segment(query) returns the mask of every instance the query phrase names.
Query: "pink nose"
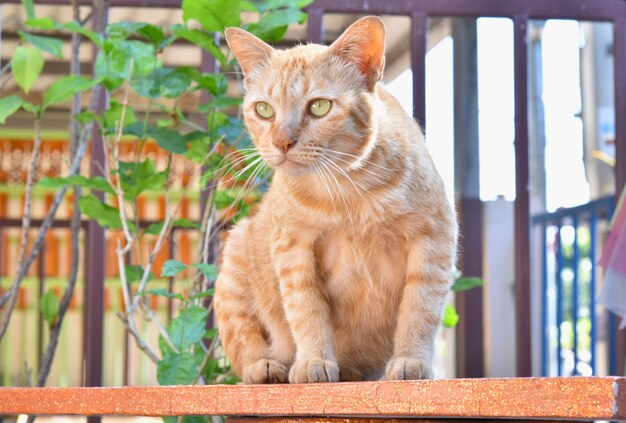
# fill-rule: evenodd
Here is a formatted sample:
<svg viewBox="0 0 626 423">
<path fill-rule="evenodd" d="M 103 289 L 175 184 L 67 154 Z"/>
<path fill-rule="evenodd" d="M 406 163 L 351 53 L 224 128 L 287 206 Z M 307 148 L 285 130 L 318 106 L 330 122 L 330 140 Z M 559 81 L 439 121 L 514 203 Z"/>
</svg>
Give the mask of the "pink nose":
<svg viewBox="0 0 626 423">
<path fill-rule="evenodd" d="M 288 150 L 295 144 L 295 140 L 286 137 L 282 137 L 272 140 L 273 144 L 280 149 L 283 153 L 287 153 Z"/>
</svg>

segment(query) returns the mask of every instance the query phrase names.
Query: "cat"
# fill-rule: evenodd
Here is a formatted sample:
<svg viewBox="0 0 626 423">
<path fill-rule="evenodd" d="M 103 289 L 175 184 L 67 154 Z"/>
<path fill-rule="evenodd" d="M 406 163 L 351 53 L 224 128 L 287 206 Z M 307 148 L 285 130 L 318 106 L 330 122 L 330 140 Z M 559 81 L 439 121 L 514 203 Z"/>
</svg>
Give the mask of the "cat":
<svg viewBox="0 0 626 423">
<path fill-rule="evenodd" d="M 355 22 L 330 46 L 310 44 L 279 51 L 242 29 L 229 27 L 224 35 L 243 72 L 245 92 L 243 110 L 245 123 L 261 157 L 276 173 L 254 216 L 241 221 L 231 230 L 223 251 L 223 261 L 215 288 L 215 316 L 224 351 L 243 383 L 295 383 L 432 378 L 434 338 L 441 321 L 443 306 L 453 278 L 457 232 L 455 214 L 446 197 L 444 185 L 426 149 L 421 129 L 380 83 L 384 70 L 385 28 L 381 19 L 370 15 Z"/>
</svg>

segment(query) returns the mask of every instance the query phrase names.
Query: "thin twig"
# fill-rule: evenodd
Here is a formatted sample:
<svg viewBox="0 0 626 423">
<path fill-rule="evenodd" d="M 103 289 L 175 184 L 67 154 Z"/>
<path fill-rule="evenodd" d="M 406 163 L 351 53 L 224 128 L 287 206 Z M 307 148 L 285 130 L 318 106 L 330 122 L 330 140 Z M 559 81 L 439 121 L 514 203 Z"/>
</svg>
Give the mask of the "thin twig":
<svg viewBox="0 0 626 423">
<path fill-rule="evenodd" d="M 117 315 L 128 331 L 134 338 L 138 347 L 145 352 L 148 357 L 156 364 L 158 364 L 160 360 L 159 358 L 151 349 L 139 335 L 135 329 L 131 329 L 129 323 L 127 319 L 122 313 L 118 312 Z"/>
<path fill-rule="evenodd" d="M 41 150 L 42 134 L 42 114 L 38 113 L 36 117 L 34 129 L 35 133 L 32 153 L 28 169 L 27 180 L 25 192 L 24 215 L 22 219 L 22 230 L 20 242 L 20 246 L 18 256 L 18 263 L 23 263 L 26 258 L 28 243 L 29 233 L 31 225 L 32 213 L 32 194 L 35 181 L 37 164 Z M 17 300 L 17 295 L 20 285 L 19 280 L 15 280 L 10 289 L 9 304 L 9 309 L 4 319 L 0 328 L 0 338 L 1 340 L 9 322 L 9 318 Z"/>
<path fill-rule="evenodd" d="M 3 297 L 0 303 L 0 307 L 4 306 L 6 302 L 10 303 L 8 309 L 0 323 L 0 341 L 5 333 L 17 300 L 17 295 L 15 295 L 41 248 L 56 216 L 59 207 L 69 187 L 65 186 L 58 191 L 42 224 L 29 255 L 25 260 L 20 262 L 20 267 L 14 279 L 12 288 L 8 297 Z M 88 123 L 83 128 L 78 148 L 75 156 L 71 163 L 67 176 L 72 176 L 77 175 L 80 171 L 80 165 L 86 152 L 93 123 Z M 89 109 L 92 113 L 95 111 L 98 103 L 101 91 L 101 87 L 98 85 L 91 90 L 91 101 Z"/>
</svg>

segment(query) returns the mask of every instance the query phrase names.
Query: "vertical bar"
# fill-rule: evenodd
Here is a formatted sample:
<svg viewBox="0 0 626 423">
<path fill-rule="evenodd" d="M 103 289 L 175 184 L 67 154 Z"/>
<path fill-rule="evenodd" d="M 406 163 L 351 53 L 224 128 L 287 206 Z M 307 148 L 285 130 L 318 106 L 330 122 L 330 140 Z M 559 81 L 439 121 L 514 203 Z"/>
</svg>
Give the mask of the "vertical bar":
<svg viewBox="0 0 626 423">
<path fill-rule="evenodd" d="M 556 254 L 557 258 L 556 279 L 556 313 L 557 335 L 557 376 L 562 376 L 562 362 L 561 358 L 562 352 L 561 342 L 562 332 L 563 308 L 562 299 L 562 276 L 563 262 L 562 245 L 561 232 L 562 226 L 560 221 L 557 226 L 556 241 Z"/>
<path fill-rule="evenodd" d="M 574 215 L 573 220 L 574 235 L 573 246 L 573 256 L 572 265 L 573 275 L 572 298 L 572 309 L 573 341 L 573 348 L 574 362 L 573 375 L 578 375 L 577 367 L 578 363 L 578 336 L 577 329 L 579 305 L 578 292 L 578 276 L 579 259 L 578 236 L 578 217 Z"/>
<path fill-rule="evenodd" d="M 542 227 L 542 307 L 542 319 L 543 327 L 542 350 L 541 354 L 542 358 L 542 365 L 541 376 L 548 376 L 548 347 L 550 340 L 549 315 L 548 310 L 548 268 L 547 264 L 548 256 L 547 233 L 547 224 L 543 222 Z"/>
<path fill-rule="evenodd" d="M 596 312 L 595 308 L 596 276 L 596 246 L 597 216 L 595 211 L 592 211 L 590 218 L 590 260 L 591 264 L 590 287 L 590 300 L 589 304 L 591 333 L 590 334 L 590 349 L 591 357 L 590 364 L 592 371 L 592 375 L 596 375 L 597 371 L 595 366 L 596 350 Z"/>
<path fill-rule="evenodd" d="M 413 84 L 413 116 L 421 127 L 423 132 L 426 133 L 426 114 L 425 110 L 426 104 L 425 97 L 426 79 L 426 64 L 428 19 L 427 14 L 422 12 L 413 12 L 411 15 L 411 41 L 410 45 L 411 51 L 412 80 Z"/>
<path fill-rule="evenodd" d="M 459 243 L 461 269 L 465 276 L 483 277 L 483 209 L 480 197 L 478 108 L 477 41 L 476 19 L 468 18 L 455 20 L 452 31 L 454 43 L 454 137 L 455 189 L 460 197 L 459 203 L 462 232 Z M 456 295 L 456 305 L 460 318 L 456 333 L 457 355 L 457 377 L 471 378 L 484 376 L 484 363 L 483 288 L 479 287 Z"/>
<path fill-rule="evenodd" d="M 46 243 L 44 242 L 41 247 L 40 252 L 37 258 L 38 289 L 38 308 L 36 311 L 38 318 L 38 324 L 37 355 L 37 371 L 41 370 L 41 360 L 43 355 L 44 345 L 44 328 L 45 328 L 43 316 L 41 312 L 41 303 L 45 288 L 45 270 L 46 248 Z"/>
<path fill-rule="evenodd" d="M 617 350 L 617 334 L 618 332 L 617 317 L 613 312 L 607 311 L 609 322 L 609 371 L 608 375 L 618 375 Z"/>
<path fill-rule="evenodd" d="M 515 91 L 515 161 L 516 187 L 515 210 L 515 276 L 516 312 L 517 368 L 517 377 L 530 377 L 532 372 L 531 363 L 532 350 L 531 345 L 531 323 L 530 270 L 529 192 L 528 112 L 527 71 L 527 31 L 528 17 L 524 15 L 514 16 L 514 69 Z"/>
<path fill-rule="evenodd" d="M 104 289 L 106 252 L 105 231 L 96 221 L 91 220 L 87 222 L 85 259 L 86 263 L 84 310 L 84 319 L 85 364 L 84 385 L 88 387 L 102 386 L 103 341 L 104 313 Z M 90 172 L 92 176 L 102 176 L 102 170 L 106 169 L 105 158 L 104 141 L 100 135 L 99 128 L 94 127 L 91 146 L 91 167 Z M 106 108 L 107 96 L 102 87 L 98 107 L 98 114 Z M 101 420 L 96 417 L 89 417 L 88 422 L 97 422 Z M 104 194 L 94 193 L 102 200 Z"/>
<path fill-rule="evenodd" d="M 105 231 L 96 221 L 91 220 L 87 222 L 86 235 L 85 267 L 84 308 L 84 385 L 88 387 L 101 386 L 102 381 L 104 319 L 104 288 L 106 252 Z M 96 124 L 93 129 L 91 144 L 91 157 L 90 172 L 91 176 L 101 176 L 106 166 L 104 141 Z M 93 15 L 94 30 L 98 32 L 103 31 L 108 20 L 108 1 L 105 0 L 98 8 L 94 3 Z M 102 113 L 106 108 L 108 97 L 107 91 L 101 87 L 97 109 L 97 113 Z M 102 419 L 97 416 L 91 416 L 87 418 L 87 423 L 99 423 Z M 92 49 L 92 58 L 94 63 L 98 53 L 98 48 L 94 45 Z M 104 193 L 95 193 L 100 199 L 104 198 Z"/>
<path fill-rule="evenodd" d="M 307 41 L 313 43 L 324 44 L 324 36 L 323 20 L 324 10 L 318 7 L 310 7 L 307 11 L 308 15 L 307 22 Z"/>
<path fill-rule="evenodd" d="M 626 17 L 619 17 L 614 22 L 614 63 L 615 85 L 616 141 L 615 139 L 616 153 L 616 199 L 618 199 L 626 183 L 626 119 L 623 118 L 626 116 Z M 626 364 L 626 330 L 617 331 L 617 374 L 623 375 L 626 371 L 624 367 Z"/>
</svg>

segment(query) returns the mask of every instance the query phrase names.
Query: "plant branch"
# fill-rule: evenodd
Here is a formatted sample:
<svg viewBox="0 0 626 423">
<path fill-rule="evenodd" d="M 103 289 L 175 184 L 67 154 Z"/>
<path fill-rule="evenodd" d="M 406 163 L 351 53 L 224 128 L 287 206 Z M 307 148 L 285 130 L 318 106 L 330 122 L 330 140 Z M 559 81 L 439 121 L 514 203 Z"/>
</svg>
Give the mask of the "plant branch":
<svg viewBox="0 0 626 423">
<path fill-rule="evenodd" d="M 17 295 L 15 295 L 27 273 L 38 254 L 44 242 L 47 234 L 52 225 L 59 207 L 68 189 L 67 185 L 58 191 L 40 228 L 37 237 L 29 254 L 26 259 L 20 262 L 18 271 L 14 279 L 13 284 L 8 296 L 4 297 L 0 307 L 4 306 L 6 302 L 9 302 L 9 307 L 0 324 L 0 341 L 5 333 L 17 300 Z M 88 123 L 83 128 L 79 144 L 74 158 L 71 162 L 67 177 L 77 175 L 80 171 L 80 165 L 86 152 L 93 123 Z M 101 90 L 100 86 L 96 86 L 92 89 L 91 98 L 90 111 L 95 111 L 99 98 Z"/>
<path fill-rule="evenodd" d="M 69 308 L 74 292 L 78 276 L 80 261 L 80 243 L 81 215 L 79 207 L 79 201 L 82 193 L 80 187 L 74 187 L 73 207 L 70 228 L 71 226 L 71 256 L 70 273 L 67 285 L 60 303 L 57 322 L 50 329 L 50 335 L 47 348 L 42 358 L 36 386 L 42 387 L 45 385 L 57 347 L 61 330 L 66 313 Z M 77 76 L 81 75 L 80 62 L 80 56 L 81 35 L 73 32 L 71 42 L 72 46 L 71 67 L 71 73 Z M 75 158 L 80 139 L 80 125 L 74 118 L 70 125 L 70 157 Z M 82 109 L 81 93 L 77 93 L 74 97 L 72 104 L 72 116 L 78 114 Z M 77 0 L 72 0 L 72 7 L 75 21 L 80 21 L 80 9 Z M 31 415 L 28 420 L 35 419 Z"/>
<path fill-rule="evenodd" d="M 38 113 L 36 117 L 34 129 L 35 133 L 33 148 L 28 169 L 25 193 L 24 214 L 22 220 L 22 228 L 18 258 L 18 263 L 23 263 L 26 258 L 28 244 L 29 232 L 31 227 L 32 211 L 32 193 L 35 181 L 37 164 L 41 150 L 42 134 L 42 114 Z M 9 299 L 9 309 L 0 327 L 0 338 L 1 340 L 8 325 L 11 314 L 17 300 L 17 295 L 21 281 L 16 279 L 9 290 L 10 294 Z"/>
</svg>

